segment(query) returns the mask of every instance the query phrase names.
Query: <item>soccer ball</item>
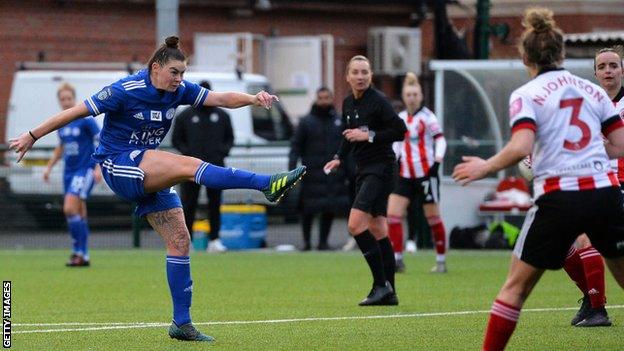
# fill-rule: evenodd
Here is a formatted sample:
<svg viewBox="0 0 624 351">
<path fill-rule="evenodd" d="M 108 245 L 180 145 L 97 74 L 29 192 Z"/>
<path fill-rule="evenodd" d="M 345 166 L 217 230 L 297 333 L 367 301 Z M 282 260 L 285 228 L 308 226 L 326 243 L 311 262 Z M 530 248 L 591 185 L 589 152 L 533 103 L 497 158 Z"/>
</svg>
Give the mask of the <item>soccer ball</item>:
<svg viewBox="0 0 624 351">
<path fill-rule="evenodd" d="M 529 156 L 526 156 L 523 160 L 518 163 L 518 167 L 520 175 L 528 181 L 531 181 L 534 177 L 533 171 L 532 168 L 532 162 L 530 154 Z"/>
</svg>

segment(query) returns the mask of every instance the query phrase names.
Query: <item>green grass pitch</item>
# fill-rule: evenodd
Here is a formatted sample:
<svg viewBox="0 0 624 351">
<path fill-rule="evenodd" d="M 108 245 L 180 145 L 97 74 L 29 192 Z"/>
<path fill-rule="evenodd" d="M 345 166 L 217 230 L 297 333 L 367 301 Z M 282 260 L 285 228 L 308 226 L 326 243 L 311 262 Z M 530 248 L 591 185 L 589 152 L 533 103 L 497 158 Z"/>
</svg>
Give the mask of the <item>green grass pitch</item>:
<svg viewBox="0 0 624 351">
<path fill-rule="evenodd" d="M 217 339 L 215 344 L 187 343 L 171 340 L 166 332 L 171 316 L 171 304 L 166 280 L 164 252 L 144 250 L 93 251 L 91 268 L 71 269 L 64 267 L 68 252 L 55 250 L 0 251 L 0 279 L 12 280 L 13 350 L 192 350 L 203 349 L 226 350 L 476 350 L 480 348 L 490 306 L 507 273 L 510 252 L 451 251 L 448 260 L 449 274 L 435 275 L 427 272 L 435 260 L 432 251 L 406 256 L 407 272 L 397 276 L 397 288 L 400 300 L 399 307 L 358 307 L 357 303 L 368 293 L 371 282 L 367 267 L 360 253 L 290 253 L 234 252 L 218 255 L 192 253 L 191 263 L 194 286 L 192 316 L 199 329 Z M 624 344 L 624 295 L 609 274 L 607 278 L 609 313 L 614 323 L 613 327 L 584 329 L 571 327 L 569 321 L 577 311 L 579 292 L 563 271 L 546 273 L 526 305 L 508 350 L 623 350 Z"/>
</svg>

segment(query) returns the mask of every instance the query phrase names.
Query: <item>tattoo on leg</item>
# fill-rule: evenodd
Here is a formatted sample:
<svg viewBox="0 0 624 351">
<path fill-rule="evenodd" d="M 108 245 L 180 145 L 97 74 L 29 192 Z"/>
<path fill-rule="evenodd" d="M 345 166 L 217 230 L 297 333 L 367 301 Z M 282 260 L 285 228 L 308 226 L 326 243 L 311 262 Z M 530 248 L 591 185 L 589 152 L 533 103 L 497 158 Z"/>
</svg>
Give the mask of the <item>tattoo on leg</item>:
<svg viewBox="0 0 624 351">
<path fill-rule="evenodd" d="M 184 221 L 184 217 L 182 208 L 175 208 L 167 210 L 148 214 L 147 219 L 150 224 L 153 228 L 163 239 L 168 248 L 173 248 L 184 254 L 188 254 L 190 246 L 190 236 Z"/>
</svg>

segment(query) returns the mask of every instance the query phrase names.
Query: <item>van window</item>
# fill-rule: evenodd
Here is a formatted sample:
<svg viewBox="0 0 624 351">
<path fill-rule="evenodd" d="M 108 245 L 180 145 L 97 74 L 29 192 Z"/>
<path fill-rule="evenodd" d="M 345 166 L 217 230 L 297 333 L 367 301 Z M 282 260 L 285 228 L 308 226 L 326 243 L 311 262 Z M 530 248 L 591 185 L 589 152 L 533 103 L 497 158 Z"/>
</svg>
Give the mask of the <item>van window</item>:
<svg viewBox="0 0 624 351">
<path fill-rule="evenodd" d="M 285 111 L 279 102 L 274 102 L 273 107 L 269 110 L 256 106 L 251 106 L 254 133 L 260 137 L 270 141 L 286 141 L 291 138 L 293 131 L 293 127 Z M 263 90 L 270 92 L 270 88 L 265 85 L 250 85 L 247 92 L 254 95 L 260 91 Z"/>
</svg>

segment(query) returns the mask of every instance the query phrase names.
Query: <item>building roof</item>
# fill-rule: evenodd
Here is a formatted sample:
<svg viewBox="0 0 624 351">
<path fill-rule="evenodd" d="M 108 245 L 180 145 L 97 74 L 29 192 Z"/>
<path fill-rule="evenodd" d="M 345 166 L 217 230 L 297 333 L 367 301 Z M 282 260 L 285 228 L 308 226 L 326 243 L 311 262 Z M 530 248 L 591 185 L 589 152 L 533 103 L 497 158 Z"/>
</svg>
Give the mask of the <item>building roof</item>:
<svg viewBox="0 0 624 351">
<path fill-rule="evenodd" d="M 620 41 L 624 42 L 624 31 L 597 31 L 599 32 L 582 33 L 564 34 L 564 41 L 567 43 L 588 43 L 601 42 L 616 41 Z"/>
</svg>

